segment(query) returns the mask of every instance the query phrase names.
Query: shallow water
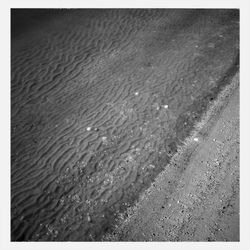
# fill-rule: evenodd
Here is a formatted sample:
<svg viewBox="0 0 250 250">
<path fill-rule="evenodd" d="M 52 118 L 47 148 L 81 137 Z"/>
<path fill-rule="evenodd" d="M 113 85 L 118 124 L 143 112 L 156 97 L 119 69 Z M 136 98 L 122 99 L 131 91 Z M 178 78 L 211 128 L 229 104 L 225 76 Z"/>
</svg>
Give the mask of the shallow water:
<svg viewBox="0 0 250 250">
<path fill-rule="evenodd" d="M 84 10 L 42 11 L 33 15 L 26 12 L 12 20 L 11 69 L 11 238 L 18 241 L 29 240 L 75 240 L 79 241 L 100 240 L 103 234 L 110 231 L 120 213 L 134 204 L 140 193 L 147 188 L 157 175 L 167 164 L 179 145 L 192 129 L 194 124 L 217 94 L 238 68 L 239 38 L 239 23 L 237 11 L 209 10 L 181 10 Z"/>
</svg>

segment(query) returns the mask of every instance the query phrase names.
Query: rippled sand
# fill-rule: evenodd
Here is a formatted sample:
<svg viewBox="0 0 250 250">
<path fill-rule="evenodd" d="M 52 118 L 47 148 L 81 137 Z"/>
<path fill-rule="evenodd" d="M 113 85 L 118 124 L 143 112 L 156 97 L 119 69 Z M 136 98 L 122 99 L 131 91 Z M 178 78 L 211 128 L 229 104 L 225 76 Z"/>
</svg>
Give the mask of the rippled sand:
<svg viewBox="0 0 250 250">
<path fill-rule="evenodd" d="M 18 32 L 13 27 L 11 51 L 11 240 L 50 240 L 100 240 L 103 234 L 112 231 L 112 227 L 119 214 L 132 205 L 167 164 L 207 107 L 238 69 L 239 33 L 238 13 L 234 11 L 212 10 L 68 10 L 59 11 L 54 10 L 46 12 L 46 18 L 32 16 L 29 27 Z"/>
</svg>

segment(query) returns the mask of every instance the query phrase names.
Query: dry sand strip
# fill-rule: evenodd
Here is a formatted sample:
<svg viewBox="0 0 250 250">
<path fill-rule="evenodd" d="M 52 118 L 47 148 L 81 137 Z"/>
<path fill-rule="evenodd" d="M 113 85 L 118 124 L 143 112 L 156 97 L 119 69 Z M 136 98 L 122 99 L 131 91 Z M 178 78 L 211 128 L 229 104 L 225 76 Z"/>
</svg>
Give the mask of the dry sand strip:
<svg viewBox="0 0 250 250">
<path fill-rule="evenodd" d="M 112 235 L 106 235 L 104 240 L 119 241 L 239 241 L 239 77 L 238 73 L 233 79 L 231 84 L 225 88 L 197 126 L 192 135 L 185 141 L 185 145 L 180 148 L 171 162 L 159 176 L 149 189 L 143 194 L 135 207 L 122 216 Z"/>
</svg>

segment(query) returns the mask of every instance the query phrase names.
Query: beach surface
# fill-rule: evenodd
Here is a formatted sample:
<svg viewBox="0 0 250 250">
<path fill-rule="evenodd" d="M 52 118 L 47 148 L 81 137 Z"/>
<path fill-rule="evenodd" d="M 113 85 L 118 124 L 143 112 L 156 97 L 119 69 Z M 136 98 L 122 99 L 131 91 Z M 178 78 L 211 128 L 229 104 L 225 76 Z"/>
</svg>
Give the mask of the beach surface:
<svg viewBox="0 0 250 250">
<path fill-rule="evenodd" d="M 107 235 L 106 239 L 130 241 L 239 241 L 240 234 L 239 229 L 239 109 L 239 89 L 238 85 L 239 79 L 237 74 L 234 78 L 231 85 L 224 90 L 218 98 L 214 105 L 210 107 L 202 122 L 197 127 L 197 131 L 193 133 L 191 137 L 187 139 L 184 147 L 180 149 L 171 162 L 142 197 L 136 206 L 127 213 L 126 219 L 122 218 L 118 227 L 113 235 Z"/>
<path fill-rule="evenodd" d="M 239 70 L 239 11 L 233 9 L 50 9 L 28 10 L 12 10 L 11 29 L 11 241 L 99 241 L 115 230 L 120 217 L 124 215 L 137 204 L 139 199 L 166 168 L 185 143 L 211 105 L 217 102 L 217 96 L 231 83 L 232 79 Z M 190 166 L 185 162 L 169 173 L 169 183 L 162 187 L 176 193 L 182 184 L 199 177 L 195 166 Z M 209 145 L 201 157 L 200 171 L 212 171 L 211 182 L 215 185 L 221 181 L 219 168 L 206 167 L 206 161 L 210 160 Z M 168 235 L 172 227 L 183 225 L 181 221 L 177 222 L 175 217 L 170 218 L 166 228 L 161 229 Z M 172 204 L 165 216 L 170 216 L 170 210 L 181 209 L 172 201 L 168 200 L 166 204 Z M 194 141 L 195 145 L 203 145 L 203 136 Z M 187 220 L 189 212 L 184 209 L 182 220 Z M 167 196 L 158 199 L 163 205 Z M 134 236 L 133 240 L 142 240 L 141 236 Z M 201 209 L 197 197 L 196 203 L 195 207 Z M 189 239 L 198 240 L 199 236 L 195 235 Z M 161 234 L 154 239 L 165 239 Z M 216 158 L 224 162 L 217 152 Z M 168 238 L 164 240 L 175 240 L 174 236 Z M 131 228 L 130 236 L 135 231 Z M 212 142 L 214 148 L 218 143 Z"/>
</svg>

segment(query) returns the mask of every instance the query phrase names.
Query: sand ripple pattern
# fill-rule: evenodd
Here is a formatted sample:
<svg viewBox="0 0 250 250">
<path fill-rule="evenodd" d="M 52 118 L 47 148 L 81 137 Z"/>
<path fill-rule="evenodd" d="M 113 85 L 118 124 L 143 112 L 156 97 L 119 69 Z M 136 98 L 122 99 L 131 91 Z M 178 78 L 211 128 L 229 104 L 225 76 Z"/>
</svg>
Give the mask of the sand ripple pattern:
<svg viewBox="0 0 250 250">
<path fill-rule="evenodd" d="M 134 203 L 140 193 L 148 187 L 158 173 L 163 169 L 182 141 L 189 133 L 194 123 L 226 81 L 228 73 L 236 68 L 238 52 L 238 15 L 231 11 L 157 10 L 72 10 L 63 12 L 58 16 L 52 17 L 37 28 L 26 32 L 12 40 L 11 67 L 11 224 L 12 240 L 78 240 L 100 240 L 103 233 L 108 232 L 119 214 Z"/>
</svg>

